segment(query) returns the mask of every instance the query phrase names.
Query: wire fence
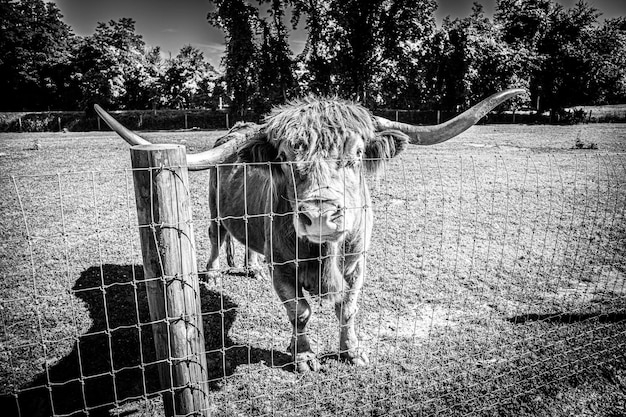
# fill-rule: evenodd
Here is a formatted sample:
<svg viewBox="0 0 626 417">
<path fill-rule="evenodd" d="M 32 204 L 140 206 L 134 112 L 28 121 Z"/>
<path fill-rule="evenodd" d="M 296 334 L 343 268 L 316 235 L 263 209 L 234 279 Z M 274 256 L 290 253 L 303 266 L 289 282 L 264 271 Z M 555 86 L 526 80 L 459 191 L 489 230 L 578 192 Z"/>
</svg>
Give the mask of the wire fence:
<svg viewBox="0 0 626 417">
<path fill-rule="evenodd" d="M 436 153 L 424 156 L 411 148 L 402 156 L 391 161 L 376 175 L 364 174 L 370 188 L 374 222 L 356 325 L 359 346 L 369 355 L 369 367 L 352 366 L 338 359 L 340 327 L 332 303 L 306 293 L 313 311 L 307 330 L 321 369 L 317 372 L 297 374 L 288 349 L 293 334 L 283 306 L 275 294 L 269 269 L 244 269 L 245 247 L 235 243 L 235 267 L 230 267 L 222 250 L 219 271 L 206 270 L 211 249 L 209 231 L 212 222 L 234 220 L 209 214 L 211 180 L 228 174 L 229 165 L 192 175 L 190 181 L 198 267 L 204 283 L 200 288 L 210 406 L 206 415 L 471 415 L 570 414 L 589 407 L 596 415 L 620 415 L 626 396 L 626 157 L 622 154 L 495 152 L 479 149 L 471 155 Z M 138 236 L 132 169 L 15 176 L 2 179 L 0 282 L 0 403 L 9 415 L 162 415 L 162 393 L 174 390 L 160 385 L 152 327 L 160 323 L 150 318 Z M 258 180 L 246 183 L 247 189 L 261 189 Z M 250 212 L 243 219 L 253 228 Z M 261 220 L 278 214 L 268 211 Z M 346 210 L 363 210 L 362 204 Z"/>
</svg>

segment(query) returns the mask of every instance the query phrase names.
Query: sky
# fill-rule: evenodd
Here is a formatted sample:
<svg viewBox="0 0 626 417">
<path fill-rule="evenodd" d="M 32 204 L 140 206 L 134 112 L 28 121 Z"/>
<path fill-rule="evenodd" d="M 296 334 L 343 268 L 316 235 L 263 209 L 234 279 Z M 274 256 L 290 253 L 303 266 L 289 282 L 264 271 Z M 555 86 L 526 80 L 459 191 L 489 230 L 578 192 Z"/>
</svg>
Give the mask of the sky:
<svg viewBox="0 0 626 417">
<path fill-rule="evenodd" d="M 207 60 L 218 69 L 224 49 L 224 34 L 219 30 L 214 28 L 207 23 L 206 16 L 212 5 L 207 0 L 47 0 L 56 4 L 60 10 L 64 20 L 77 35 L 86 36 L 93 34 L 97 22 L 106 22 L 124 17 L 132 18 L 136 23 L 136 32 L 141 35 L 148 46 L 160 46 L 164 57 L 175 56 L 183 46 L 189 44 L 201 50 Z M 438 0 L 438 9 L 435 13 L 439 24 L 445 16 L 458 17 L 465 17 L 470 14 L 474 0 Z M 600 19 L 613 17 L 626 16 L 626 0 L 587 0 L 588 3 L 603 13 Z M 306 35 L 303 30 L 292 32 L 290 39 L 292 50 L 297 54 L 303 49 Z M 484 7 L 485 12 L 490 18 L 493 14 L 496 0 L 478 0 Z M 567 8 L 572 7 L 578 0 L 555 0 Z"/>
</svg>

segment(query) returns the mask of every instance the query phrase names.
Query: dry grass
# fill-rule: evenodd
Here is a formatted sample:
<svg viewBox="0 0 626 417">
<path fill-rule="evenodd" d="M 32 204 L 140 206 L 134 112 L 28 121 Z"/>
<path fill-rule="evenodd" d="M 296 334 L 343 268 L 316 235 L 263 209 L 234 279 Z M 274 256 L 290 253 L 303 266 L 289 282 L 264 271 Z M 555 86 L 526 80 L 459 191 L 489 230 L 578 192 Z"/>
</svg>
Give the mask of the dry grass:
<svg viewBox="0 0 626 417">
<path fill-rule="evenodd" d="M 292 374 L 285 349 L 291 330 L 268 280 L 228 274 L 202 290 L 205 331 L 215 415 L 422 415 L 590 415 L 616 416 L 626 414 L 626 125 L 593 125 L 560 127 L 479 125 L 453 141 L 433 148 L 412 147 L 370 183 L 377 217 L 372 248 L 368 255 L 368 276 L 360 304 L 358 331 L 373 364 L 358 370 L 335 360 L 338 327 L 331 306 L 316 304 L 310 330 L 317 350 L 324 358 L 321 372 L 308 375 Z M 0 134 L 1 201 L 0 252 L 0 382 L 3 395 L 20 392 L 21 415 L 62 414 L 83 411 L 159 416 L 158 383 L 142 278 L 128 149 L 122 141 L 107 133 L 58 134 Z M 198 173 L 191 176 L 199 267 L 208 259 L 208 174 Z M 218 132 L 152 132 L 144 135 L 156 143 L 184 142 L 192 151 L 209 147 Z M 598 144 L 599 150 L 572 150 L 577 137 Z M 14 397 L 4 396 L 0 402 L 5 411 L 15 407 Z"/>
</svg>

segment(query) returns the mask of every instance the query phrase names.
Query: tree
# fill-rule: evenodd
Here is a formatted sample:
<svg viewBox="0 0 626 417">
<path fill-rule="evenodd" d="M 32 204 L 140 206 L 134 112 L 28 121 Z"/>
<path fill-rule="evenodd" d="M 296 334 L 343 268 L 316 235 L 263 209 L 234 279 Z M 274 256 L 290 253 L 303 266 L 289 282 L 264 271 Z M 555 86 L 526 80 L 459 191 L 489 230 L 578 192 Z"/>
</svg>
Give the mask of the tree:
<svg viewBox="0 0 626 417">
<path fill-rule="evenodd" d="M 606 20 L 603 25 L 593 32 L 588 49 L 589 53 L 588 58 L 592 63 L 592 70 L 588 75 L 591 104 L 617 104 L 626 102 L 626 17 Z"/>
<path fill-rule="evenodd" d="M 551 19 L 556 7 L 552 0 L 497 0 L 494 16 L 495 23 L 501 25 L 503 40 L 509 44 L 518 46 L 522 46 L 534 51 L 542 41 L 551 24 Z"/>
<path fill-rule="evenodd" d="M 215 10 L 208 14 L 207 19 L 213 25 L 222 29 L 225 33 L 226 51 L 222 62 L 226 69 L 224 77 L 229 94 L 232 98 L 231 105 L 236 111 L 243 113 L 252 103 L 258 91 L 258 76 L 256 63 L 257 57 L 257 46 L 255 42 L 255 34 L 258 23 L 258 17 L 256 9 L 242 0 L 214 0 Z"/>
<path fill-rule="evenodd" d="M 415 55 L 434 29 L 434 20 L 435 0 L 408 1 L 404 0 L 330 1 L 301 0 L 296 2 L 294 15 L 297 21 L 302 14 L 306 15 L 306 26 L 309 32 L 303 57 L 309 71 L 311 90 L 324 93 L 335 92 L 342 96 L 362 101 L 369 105 L 380 104 L 383 99 L 380 93 L 381 83 L 385 80 L 395 91 L 396 99 L 402 90 L 414 85 L 408 78 L 421 73 L 416 67 Z M 398 70 L 400 65 L 410 66 L 406 71 L 405 86 L 400 83 L 393 86 L 391 70 Z"/>
<path fill-rule="evenodd" d="M 568 11 L 558 5 L 551 15 L 550 25 L 544 37 L 539 43 L 537 51 L 542 58 L 542 65 L 535 74 L 535 80 L 539 95 L 542 97 L 540 109 L 546 108 L 556 112 L 564 107 L 589 102 L 589 76 L 592 70 L 591 62 L 588 58 L 591 37 L 597 23 L 598 14 L 596 9 L 581 1 Z"/>
<path fill-rule="evenodd" d="M 538 103 L 538 111 L 549 110 L 554 113 L 566 107 L 588 104 L 600 104 L 624 100 L 624 71 L 626 61 L 625 36 L 623 19 L 608 21 L 602 26 L 598 25 L 599 12 L 584 1 L 580 1 L 571 8 L 566 9 L 548 0 L 499 0 L 495 16 L 496 23 L 502 27 L 503 39 L 515 50 L 526 56 L 517 69 L 518 78 L 525 80 L 534 102 Z"/>
<path fill-rule="evenodd" d="M 255 110 L 260 113 L 267 112 L 272 105 L 281 104 L 294 95 L 295 84 L 294 72 L 295 66 L 287 39 L 287 30 L 283 22 L 284 12 L 284 6 L 281 0 L 271 0 L 270 22 L 265 19 L 259 20 L 262 34 L 258 60 L 259 69 L 258 74 L 259 91 L 255 106 Z"/>
<path fill-rule="evenodd" d="M 0 88 L 2 95 L 0 102 L 0 110 L 45 109 L 58 106 L 63 101 L 69 81 L 69 76 L 66 69 L 72 57 L 72 46 L 75 38 L 68 26 L 62 22 L 59 9 L 52 3 L 45 3 L 41 0 L 16 1 L 0 0 L 0 26 L 3 32 L 0 38 Z"/>
<path fill-rule="evenodd" d="M 129 18 L 122 18 L 117 21 L 112 20 L 107 23 L 98 22 L 94 35 L 84 38 L 76 60 L 77 76 L 80 81 L 82 92 L 82 108 L 91 108 L 92 103 L 99 103 L 103 105 L 120 108 L 128 108 L 128 103 L 136 99 L 137 93 L 134 98 L 128 96 L 129 85 L 138 86 L 132 79 L 143 72 L 141 67 L 145 66 L 145 44 L 141 35 L 135 33 L 135 21 Z"/>
<path fill-rule="evenodd" d="M 201 51 L 189 45 L 182 48 L 177 56 L 168 62 L 168 67 L 165 71 L 163 77 L 164 100 L 167 107 L 172 108 L 184 108 L 205 107 L 210 106 L 211 96 L 212 91 L 215 86 L 215 81 L 218 77 L 216 72 L 210 63 L 206 61 Z"/>
<path fill-rule="evenodd" d="M 131 68 L 126 80 L 125 85 L 126 92 L 124 98 L 124 107 L 132 109 L 140 109 L 155 108 L 163 103 L 165 94 L 163 90 L 163 79 L 167 65 L 161 57 L 161 52 L 160 47 L 145 48 L 139 64 Z"/>
<path fill-rule="evenodd" d="M 298 81 L 302 86 L 304 91 L 321 95 L 328 95 L 335 92 L 334 87 L 334 67 L 333 62 L 339 49 L 337 45 L 338 36 L 335 32 L 335 27 L 330 14 L 331 2 L 323 0 L 295 0 L 292 18 L 292 26 L 296 27 L 303 14 L 305 18 L 305 27 L 308 32 L 305 47 L 299 58 L 300 74 Z"/>
<path fill-rule="evenodd" d="M 525 59 L 523 51 L 515 49 L 502 40 L 502 32 L 485 16 L 481 4 L 474 3 L 471 16 L 451 21 L 447 18 L 434 41 L 432 50 L 435 55 L 429 62 L 437 61 L 436 72 L 432 74 L 434 96 L 439 98 L 438 106 L 450 110 L 457 110 L 458 106 L 467 107 L 489 95 L 506 88 L 524 86 L 524 82 L 518 76 Z"/>
<path fill-rule="evenodd" d="M 383 60 L 380 65 L 380 70 L 374 80 L 373 85 L 378 86 L 377 96 L 373 96 L 375 104 L 383 104 L 398 108 L 418 108 L 431 104 L 432 94 L 428 87 L 428 70 L 431 65 L 437 66 L 438 62 L 429 62 L 428 58 L 431 53 L 432 41 L 436 31 L 434 13 L 436 6 L 435 1 L 424 1 L 416 2 L 409 0 L 402 1 L 396 0 L 390 5 L 383 18 L 382 25 L 385 45 L 383 45 L 382 54 Z"/>
</svg>

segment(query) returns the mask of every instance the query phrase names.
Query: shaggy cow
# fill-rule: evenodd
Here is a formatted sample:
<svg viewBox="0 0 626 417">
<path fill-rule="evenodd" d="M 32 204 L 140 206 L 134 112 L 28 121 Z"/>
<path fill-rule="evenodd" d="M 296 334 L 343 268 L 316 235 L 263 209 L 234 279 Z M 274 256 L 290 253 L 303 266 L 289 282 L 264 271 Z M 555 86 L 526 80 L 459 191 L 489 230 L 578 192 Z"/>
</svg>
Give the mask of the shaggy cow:
<svg viewBox="0 0 626 417">
<path fill-rule="evenodd" d="M 364 255 L 368 248 L 373 224 L 370 195 L 364 177 L 364 170 L 374 171 L 385 161 L 398 155 L 408 144 L 429 145 L 443 142 L 459 134 L 474 124 L 495 106 L 524 90 L 509 90 L 493 95 L 450 121 L 436 126 L 412 126 L 374 116 L 360 105 L 336 99 L 308 98 L 274 109 L 262 125 L 240 124 L 217 142 L 213 149 L 199 154 L 188 154 L 189 169 L 211 168 L 212 172 L 209 197 L 211 216 L 214 220 L 210 227 L 212 248 L 208 270 L 219 270 L 218 260 L 219 246 L 228 233 L 251 250 L 265 255 L 275 290 L 286 309 L 293 331 L 290 349 L 297 371 L 318 370 L 319 364 L 305 331 L 312 312 L 303 291 L 332 300 L 340 325 L 340 356 L 355 365 L 366 365 L 368 358 L 359 346 L 354 327 L 358 296 L 364 281 Z M 149 143 L 123 127 L 97 106 L 98 112 L 112 128 L 131 144 Z"/>
</svg>

